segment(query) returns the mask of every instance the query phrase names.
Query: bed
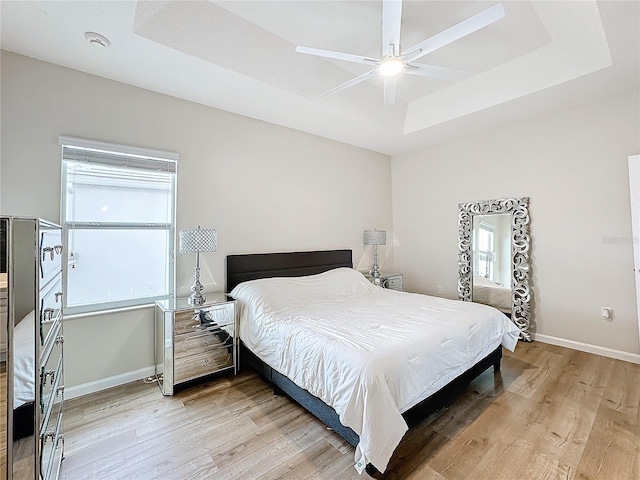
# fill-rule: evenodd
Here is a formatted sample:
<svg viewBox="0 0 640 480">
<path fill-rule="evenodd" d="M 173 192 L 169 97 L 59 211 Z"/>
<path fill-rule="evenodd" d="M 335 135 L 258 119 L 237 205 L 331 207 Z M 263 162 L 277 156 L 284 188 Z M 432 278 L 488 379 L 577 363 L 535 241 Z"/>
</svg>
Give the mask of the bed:
<svg viewBox="0 0 640 480">
<path fill-rule="evenodd" d="M 473 278 L 473 301 L 493 306 L 506 313 L 511 313 L 512 308 L 511 295 L 511 289 L 482 276 L 474 275 Z"/>
<path fill-rule="evenodd" d="M 409 426 L 426 413 L 449 402 L 452 394 L 492 365 L 499 370 L 502 345 L 512 350 L 520 332 L 502 313 L 488 306 L 384 289 L 373 285 L 360 273 L 352 269 L 351 250 L 242 255 L 227 256 L 227 288 L 239 303 L 242 366 L 248 364 L 356 447 L 355 466 L 360 472 L 384 472 L 394 450 Z"/>
</svg>

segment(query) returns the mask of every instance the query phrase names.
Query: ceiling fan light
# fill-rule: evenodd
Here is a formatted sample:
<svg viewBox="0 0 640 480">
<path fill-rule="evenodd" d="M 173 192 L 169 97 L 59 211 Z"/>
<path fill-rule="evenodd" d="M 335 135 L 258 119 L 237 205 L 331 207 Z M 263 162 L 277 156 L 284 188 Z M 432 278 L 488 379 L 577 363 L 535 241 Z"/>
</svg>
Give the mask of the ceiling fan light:
<svg viewBox="0 0 640 480">
<path fill-rule="evenodd" d="M 398 75 L 402 71 L 404 67 L 403 61 L 400 58 L 392 57 L 382 61 L 378 66 L 378 70 L 381 75 L 386 77 L 390 77 Z"/>
</svg>

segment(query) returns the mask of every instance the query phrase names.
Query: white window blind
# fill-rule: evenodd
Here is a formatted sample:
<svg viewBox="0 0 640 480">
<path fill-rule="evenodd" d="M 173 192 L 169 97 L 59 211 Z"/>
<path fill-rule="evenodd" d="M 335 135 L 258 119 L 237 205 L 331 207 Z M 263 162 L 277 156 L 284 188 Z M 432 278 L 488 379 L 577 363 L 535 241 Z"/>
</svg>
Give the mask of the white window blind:
<svg viewBox="0 0 640 480">
<path fill-rule="evenodd" d="M 177 154 L 64 137 L 59 137 L 62 151 L 62 221 L 67 248 L 66 283 L 66 300 L 67 314 L 79 313 L 145 304 L 173 293 L 175 221 L 175 199 Z"/>
</svg>

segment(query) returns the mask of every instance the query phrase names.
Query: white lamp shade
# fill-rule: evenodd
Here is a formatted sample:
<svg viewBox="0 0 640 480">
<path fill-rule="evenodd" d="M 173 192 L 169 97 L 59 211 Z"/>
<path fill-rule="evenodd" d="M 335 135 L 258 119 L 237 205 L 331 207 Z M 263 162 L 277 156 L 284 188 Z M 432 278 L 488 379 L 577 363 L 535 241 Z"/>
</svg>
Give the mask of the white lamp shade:
<svg viewBox="0 0 640 480">
<path fill-rule="evenodd" d="M 374 229 L 375 230 L 364 230 L 364 245 L 386 245 L 386 231 Z"/>
<path fill-rule="evenodd" d="M 213 252 L 217 251 L 217 230 L 213 229 L 201 229 L 198 225 L 198 229 L 184 229 L 179 231 L 179 247 L 180 253 Z"/>
</svg>

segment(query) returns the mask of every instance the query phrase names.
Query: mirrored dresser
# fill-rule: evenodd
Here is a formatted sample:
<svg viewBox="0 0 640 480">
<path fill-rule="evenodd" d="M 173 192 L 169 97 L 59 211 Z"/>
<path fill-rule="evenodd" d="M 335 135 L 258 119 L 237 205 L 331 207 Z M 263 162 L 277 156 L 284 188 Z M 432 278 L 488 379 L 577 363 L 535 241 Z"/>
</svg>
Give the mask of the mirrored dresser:
<svg viewBox="0 0 640 480">
<path fill-rule="evenodd" d="M 205 304 L 194 306 L 189 304 L 188 298 L 172 298 L 155 302 L 155 373 L 161 390 L 164 395 L 173 395 L 175 386 L 223 371 L 237 371 L 238 357 L 238 331 L 235 300 L 223 293 L 206 294 Z"/>
<path fill-rule="evenodd" d="M 46 480 L 58 478 L 63 455 L 64 439 L 62 428 L 64 389 L 62 304 L 63 300 L 62 263 L 63 253 L 61 228 L 57 225 L 35 218 L 0 216 L 0 406 L 2 410 L 0 425 L 3 440 L 1 449 L 2 477 L 10 479 L 39 479 Z"/>
</svg>

